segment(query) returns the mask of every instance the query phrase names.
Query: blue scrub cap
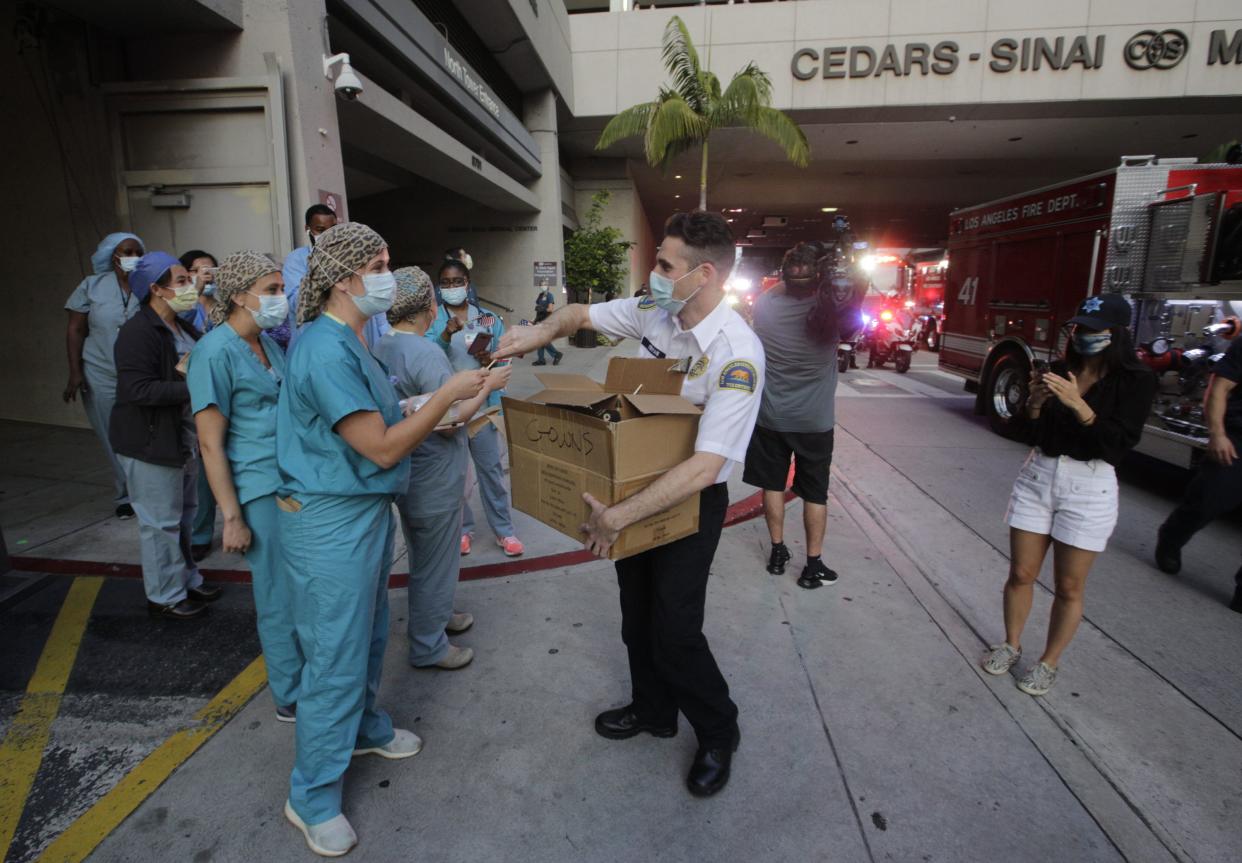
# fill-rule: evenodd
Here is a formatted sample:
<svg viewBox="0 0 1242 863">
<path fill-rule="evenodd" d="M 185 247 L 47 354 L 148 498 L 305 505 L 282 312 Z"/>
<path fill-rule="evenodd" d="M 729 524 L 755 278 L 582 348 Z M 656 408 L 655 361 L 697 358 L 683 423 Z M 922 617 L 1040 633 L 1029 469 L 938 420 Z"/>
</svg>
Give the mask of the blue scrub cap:
<svg viewBox="0 0 1242 863">
<path fill-rule="evenodd" d="M 150 291 L 151 285 L 158 281 L 171 267 L 180 265 L 179 260 L 168 253 L 161 251 L 154 251 L 144 254 L 134 271 L 129 274 L 128 281 L 130 289 L 140 302 L 145 300 Z"/>
<path fill-rule="evenodd" d="M 91 258 L 92 267 L 95 274 L 102 274 L 112 271 L 112 257 L 117 247 L 124 241 L 128 239 L 135 239 L 145 250 L 145 246 L 136 234 L 125 232 L 116 232 L 108 235 L 101 240 Z"/>
</svg>

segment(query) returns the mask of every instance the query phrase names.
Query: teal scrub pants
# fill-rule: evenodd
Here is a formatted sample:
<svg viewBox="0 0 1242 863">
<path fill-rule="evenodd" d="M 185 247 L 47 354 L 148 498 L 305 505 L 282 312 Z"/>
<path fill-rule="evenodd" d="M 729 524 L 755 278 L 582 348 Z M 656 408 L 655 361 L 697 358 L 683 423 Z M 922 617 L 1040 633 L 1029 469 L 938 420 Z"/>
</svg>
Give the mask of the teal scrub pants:
<svg viewBox="0 0 1242 863">
<path fill-rule="evenodd" d="M 296 756 L 291 778 L 290 803 L 304 823 L 315 826 L 341 814 L 343 777 L 355 748 L 381 747 L 395 737 L 390 716 L 375 706 L 389 626 L 387 581 L 393 558 L 395 527 L 391 495 L 344 496 L 300 495 L 289 501 L 300 510 L 294 513 L 281 508 L 278 515 L 285 568 L 294 597 L 294 616 L 298 640 L 305 657 L 297 705 Z"/>
<path fill-rule="evenodd" d="M 451 618 L 460 568 L 460 510 L 455 509 L 444 513 L 411 516 L 403 512 L 401 522 L 410 569 L 408 594 L 407 632 L 409 640 L 409 662 L 415 666 L 433 665 L 443 659 L 448 652 L 449 644 L 445 629 Z M 397 502 L 401 509 L 401 497 Z"/>
<path fill-rule="evenodd" d="M 297 703 L 301 678 L 305 660 L 297 638 L 294 616 L 293 595 L 282 560 L 276 495 L 270 494 L 242 504 L 244 522 L 251 531 L 251 544 L 245 556 L 250 567 L 257 619 L 257 628 L 263 652 L 269 685 L 273 699 L 278 706 L 289 706 Z"/>
<path fill-rule="evenodd" d="M 482 427 L 474 437 L 469 439 L 469 447 L 480 488 L 480 494 L 485 516 L 490 528 L 499 540 L 515 535 L 509 505 L 509 490 L 506 483 L 502 461 L 502 445 L 499 433 L 495 426 L 489 422 Z M 466 493 L 462 507 L 462 534 L 474 534 L 475 518 Z"/>
<path fill-rule="evenodd" d="M 198 546 L 211 544 L 214 534 L 217 507 L 207 479 L 207 472 L 204 467 L 199 473 L 197 488 L 198 507 L 192 530 L 192 544 Z"/>
<path fill-rule="evenodd" d="M 114 482 L 114 506 L 130 503 L 125 472 L 117 456 L 112 449 L 109 437 L 109 426 L 111 413 L 115 402 L 116 381 L 114 377 L 105 378 L 87 369 L 84 373 L 88 390 L 82 394 L 82 400 L 89 423 L 99 439 L 109 460 Z"/>
</svg>

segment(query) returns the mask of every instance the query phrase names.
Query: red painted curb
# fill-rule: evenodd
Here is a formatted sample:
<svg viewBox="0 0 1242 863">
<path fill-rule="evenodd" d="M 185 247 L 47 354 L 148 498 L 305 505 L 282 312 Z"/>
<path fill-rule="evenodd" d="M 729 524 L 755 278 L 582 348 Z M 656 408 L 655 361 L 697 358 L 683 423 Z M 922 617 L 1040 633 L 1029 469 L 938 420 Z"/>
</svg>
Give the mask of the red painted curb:
<svg viewBox="0 0 1242 863">
<path fill-rule="evenodd" d="M 490 579 L 565 567 L 597 560 L 596 556 L 583 549 L 523 559 L 461 567 L 459 581 Z M 141 579 L 141 565 L 23 556 L 12 556 L 11 561 L 14 568 L 26 571 L 68 575 L 90 575 Z M 763 512 L 762 492 L 757 492 L 728 507 L 723 526 L 728 527 L 749 520 Z M 200 570 L 205 579 L 215 582 L 234 583 L 250 583 L 250 571 L 239 569 L 205 569 Z M 408 583 L 408 573 L 397 573 L 390 576 L 389 588 L 405 587 Z M 792 492 L 786 492 L 785 498 L 787 502 L 793 498 Z"/>
</svg>

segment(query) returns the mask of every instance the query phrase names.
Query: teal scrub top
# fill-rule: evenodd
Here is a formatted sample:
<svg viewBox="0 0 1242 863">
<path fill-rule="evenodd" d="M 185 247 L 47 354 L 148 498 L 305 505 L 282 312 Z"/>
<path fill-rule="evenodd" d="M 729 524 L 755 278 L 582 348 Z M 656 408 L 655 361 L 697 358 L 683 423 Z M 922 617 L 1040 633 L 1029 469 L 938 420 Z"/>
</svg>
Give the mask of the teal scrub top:
<svg viewBox="0 0 1242 863">
<path fill-rule="evenodd" d="M 194 414 L 214 405 L 228 421 L 225 448 L 239 501 L 242 505 L 275 492 L 281 482 L 276 460 L 276 417 L 278 400 L 285 367 L 285 356 L 275 341 L 261 332 L 258 338 L 272 369 L 265 367 L 242 337 L 226 322 L 204 335 L 191 352 L 187 377 Z"/>
<path fill-rule="evenodd" d="M 464 327 L 452 336 L 447 347 L 440 336 L 447 325 L 450 312 L 446 306 L 439 305 L 436 319 L 427 331 L 426 336 L 446 351 L 451 365 L 454 371 L 466 371 L 480 368 L 480 363 L 468 353 L 467 335 L 471 333 L 486 332 L 491 333 L 491 340 L 488 345 L 488 353 L 495 351 L 505 330 L 504 324 L 499 315 L 491 312 L 485 312 L 471 303 L 468 307 L 467 322 Z M 488 407 L 499 406 L 504 390 L 497 390 L 489 394 L 486 404 Z"/>
<path fill-rule="evenodd" d="M 337 496 L 394 495 L 404 492 L 408 484 L 409 460 L 405 458 L 392 468 L 384 469 L 353 449 L 333 428 L 341 419 L 360 411 L 378 411 L 388 427 L 403 419 L 397 395 L 386 370 L 368 351 L 349 326 L 324 314 L 302 328 L 287 358 L 285 376 L 277 408 L 277 462 L 281 477 L 279 492 L 283 495 L 312 494 Z"/>
<path fill-rule="evenodd" d="M 95 378 L 116 381 L 114 350 L 117 334 L 121 326 L 139 312 L 140 300 L 122 289 L 114 272 L 87 276 L 75 289 L 66 301 L 64 308 L 87 315 L 88 333 L 83 348 L 84 370 Z"/>
</svg>

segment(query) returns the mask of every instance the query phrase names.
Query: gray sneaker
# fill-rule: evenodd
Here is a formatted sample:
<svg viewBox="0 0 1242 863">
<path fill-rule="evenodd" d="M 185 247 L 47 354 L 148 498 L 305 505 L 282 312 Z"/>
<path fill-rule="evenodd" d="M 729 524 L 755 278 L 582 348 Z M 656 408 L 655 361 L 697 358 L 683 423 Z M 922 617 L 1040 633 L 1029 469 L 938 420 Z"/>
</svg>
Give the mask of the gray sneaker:
<svg viewBox="0 0 1242 863">
<path fill-rule="evenodd" d="M 1057 669 L 1043 662 L 1039 662 L 1031 668 L 1027 672 L 1017 683 L 1017 687 L 1022 691 L 1033 696 L 1044 696 L 1052 687 L 1057 677 Z"/>
<path fill-rule="evenodd" d="M 1007 643 L 1002 643 L 1001 645 L 992 647 L 981 663 L 982 669 L 989 674 L 998 676 L 1006 674 L 1019 659 L 1021 655 L 1021 648 L 1014 648 Z"/>
</svg>

